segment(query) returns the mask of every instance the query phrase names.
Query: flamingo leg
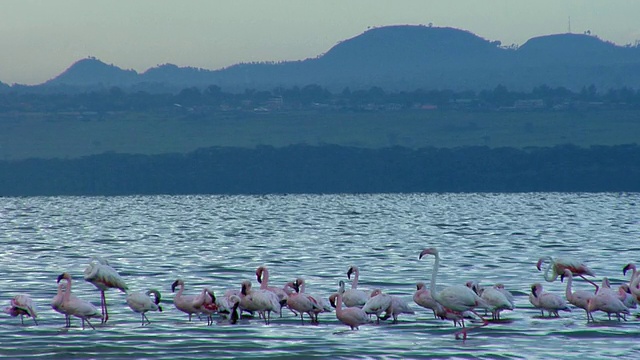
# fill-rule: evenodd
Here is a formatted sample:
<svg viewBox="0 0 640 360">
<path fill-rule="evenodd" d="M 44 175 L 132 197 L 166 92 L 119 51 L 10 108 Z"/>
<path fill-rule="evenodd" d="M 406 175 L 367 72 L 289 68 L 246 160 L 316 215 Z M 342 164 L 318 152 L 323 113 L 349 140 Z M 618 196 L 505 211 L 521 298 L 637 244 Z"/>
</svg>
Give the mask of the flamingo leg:
<svg viewBox="0 0 640 360">
<path fill-rule="evenodd" d="M 102 323 L 106 323 L 108 320 L 109 319 L 107 307 L 105 292 L 103 291 L 101 291 L 101 300 L 103 308 L 103 319 Z"/>
<path fill-rule="evenodd" d="M 33 320 L 36 326 L 38 325 L 37 321 L 35 317 L 32 317 Z"/>
<path fill-rule="evenodd" d="M 86 321 L 93 330 L 95 330 L 95 328 L 90 322 L 88 318 L 84 319 L 83 317 L 83 320 L 87 320 Z M 84 321 L 83 323 L 83 330 L 84 328 Z"/>
<path fill-rule="evenodd" d="M 486 326 L 490 323 L 485 319 L 478 313 L 474 310 L 469 310 L 483 321 L 484 322 L 480 325 L 475 326 L 471 327 L 464 327 L 459 331 L 455 333 L 455 338 L 458 339 L 460 334 L 463 334 L 463 341 L 466 340 L 467 336 L 467 332 L 474 329 Z"/>
<path fill-rule="evenodd" d="M 21 320 L 21 324 L 24 325 L 23 316 L 23 314 L 20 314 Z"/>
</svg>

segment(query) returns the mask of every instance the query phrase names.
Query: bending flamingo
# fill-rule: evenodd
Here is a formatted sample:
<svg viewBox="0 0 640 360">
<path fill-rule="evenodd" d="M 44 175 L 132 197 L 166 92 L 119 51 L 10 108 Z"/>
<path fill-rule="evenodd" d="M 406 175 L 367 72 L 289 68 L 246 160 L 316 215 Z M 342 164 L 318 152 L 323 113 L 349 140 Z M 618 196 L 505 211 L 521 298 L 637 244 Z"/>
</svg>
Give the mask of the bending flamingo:
<svg viewBox="0 0 640 360">
<path fill-rule="evenodd" d="M 422 251 L 419 256 L 419 259 L 428 254 L 436 256 L 432 272 L 430 288 L 431 296 L 441 305 L 446 309 L 462 317 L 463 312 L 468 311 L 474 314 L 481 319 L 483 323 L 473 328 L 476 328 L 488 325 L 488 322 L 474 309 L 478 307 L 487 307 L 486 302 L 482 299 L 472 290 L 466 286 L 460 285 L 447 287 L 438 292 L 436 286 L 436 279 L 440 261 L 439 253 L 436 248 L 429 248 Z M 466 339 L 469 328 L 465 327 L 464 320 L 462 320 L 462 329 L 454 334 L 457 340 L 462 333 L 464 339 Z"/>
<path fill-rule="evenodd" d="M 540 271 L 542 270 L 542 265 L 546 262 L 550 262 L 544 273 L 544 279 L 548 282 L 552 282 L 559 276 L 563 274 L 566 269 L 570 270 L 574 276 L 579 276 L 594 286 L 597 292 L 599 288 L 597 284 L 591 280 L 587 279 L 584 275 L 595 276 L 594 272 L 586 265 L 582 262 L 572 258 L 554 258 L 550 256 L 540 257 L 535 267 Z"/>
<path fill-rule="evenodd" d="M 105 294 L 105 291 L 111 288 L 116 288 L 126 293 L 128 288 L 123 279 L 114 268 L 110 266 L 107 260 L 99 257 L 94 257 L 88 267 L 84 271 L 84 279 L 92 284 L 101 291 L 101 309 L 103 316 L 103 323 L 107 322 L 109 318 Z"/>
<path fill-rule="evenodd" d="M 82 329 L 85 330 L 85 322 L 88 323 L 91 328 L 95 330 L 95 328 L 91 323 L 89 319 L 92 318 L 102 318 L 102 315 L 93 304 L 87 301 L 79 299 L 78 297 L 72 295 L 72 279 L 69 273 L 65 272 L 58 276 L 57 280 L 58 284 L 63 279 L 67 281 L 66 287 L 60 307 L 60 309 L 64 314 L 74 316 L 80 318 L 82 321 Z"/>
<path fill-rule="evenodd" d="M 542 316 L 544 316 L 544 310 L 548 311 L 550 316 L 554 315 L 555 317 L 559 317 L 559 310 L 567 311 L 571 311 L 564 300 L 559 296 L 555 294 L 543 291 L 543 287 L 540 283 L 536 283 L 531 286 L 531 292 L 529 296 L 530 303 L 535 307 L 541 310 Z"/>
<path fill-rule="evenodd" d="M 374 289 L 371 294 L 369 299 L 362 308 L 368 315 L 376 315 L 376 322 L 378 325 L 383 311 L 390 315 L 392 299 L 390 295 L 384 293 L 379 289 Z"/>
<path fill-rule="evenodd" d="M 13 297 L 10 302 L 10 306 L 4 309 L 4 312 L 14 317 L 20 316 L 21 320 L 21 324 L 25 325 L 23 319 L 24 316 L 31 317 L 36 325 L 38 325 L 36 318 L 37 317 L 37 313 L 35 309 L 35 306 L 32 300 L 28 295 L 24 294 L 18 294 Z"/>
<path fill-rule="evenodd" d="M 205 287 L 200 294 L 195 297 L 193 302 L 193 306 L 199 310 L 203 314 L 207 315 L 207 325 L 213 325 L 213 315 L 218 309 L 216 302 L 216 298 L 213 291 L 207 287 Z"/>
<path fill-rule="evenodd" d="M 145 312 L 152 311 L 156 311 L 163 312 L 162 308 L 159 304 L 161 299 L 161 295 L 159 291 L 154 289 L 151 289 L 145 292 L 140 292 L 128 293 L 126 297 L 126 301 L 129 307 L 135 312 L 141 314 L 142 326 L 145 326 L 145 319 L 147 324 L 151 323 L 147 317 Z M 152 294 L 154 297 L 153 302 L 150 297 Z"/>
</svg>

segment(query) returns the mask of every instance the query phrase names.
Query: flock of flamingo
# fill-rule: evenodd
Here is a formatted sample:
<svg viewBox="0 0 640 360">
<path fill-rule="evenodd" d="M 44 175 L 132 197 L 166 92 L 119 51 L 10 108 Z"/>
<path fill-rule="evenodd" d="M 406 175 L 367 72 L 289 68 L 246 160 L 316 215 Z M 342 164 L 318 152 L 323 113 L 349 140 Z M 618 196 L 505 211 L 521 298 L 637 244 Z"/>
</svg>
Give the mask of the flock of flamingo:
<svg viewBox="0 0 640 360">
<path fill-rule="evenodd" d="M 257 314 L 266 324 L 270 323 L 272 313 L 282 315 L 283 308 L 287 308 L 304 323 L 304 314 L 308 315 L 311 323 L 318 323 L 318 314 L 335 311 L 336 318 L 353 330 L 371 322 L 374 315 L 376 323 L 392 318 L 396 324 L 399 314 L 414 314 L 412 308 L 401 297 L 384 293 L 379 288 L 369 292 L 358 288 L 359 272 L 357 266 L 350 266 L 346 277 L 353 282 L 348 290 L 340 279 L 337 292 L 326 298 L 306 293 L 304 279 L 297 278 L 281 287 L 269 286 L 269 270 L 263 265 L 256 270 L 256 277 L 261 288 L 255 290 L 249 280 L 243 281 L 239 289 L 230 289 L 217 298 L 212 290 L 206 286 L 198 295 L 184 295 L 184 280 L 178 279 L 171 286 L 175 308 L 187 314 L 190 322 L 193 316 L 206 316 L 208 325 L 213 324 L 213 315 L 218 314 L 234 325 L 243 313 Z M 633 263 L 623 267 L 623 274 L 632 271 L 629 283 L 621 285 L 617 292 L 611 289 L 608 278 L 603 278 L 600 286 L 585 277 L 596 275 L 584 263 L 568 258 L 561 259 L 548 256 L 538 260 L 537 269 L 541 272 L 545 263 L 544 279 L 550 283 L 560 277 L 562 282 L 566 279 L 565 299 L 557 294 L 544 291 L 541 283 L 532 284 L 528 300 L 543 315 L 546 310 L 550 316 L 559 317 L 559 311 L 570 311 L 568 303 L 585 310 L 587 322 L 594 321 L 593 312 L 603 311 L 611 318 L 612 313 L 621 321 L 640 300 L 640 274 Z M 514 296 L 500 284 L 484 288 L 475 281 L 469 281 L 464 285 L 453 285 L 438 290 L 436 281 L 440 260 L 437 248 L 428 248 L 419 253 L 419 259 L 431 254 L 435 257 L 429 290 L 423 282 L 418 282 L 413 297 L 414 302 L 421 307 L 432 310 L 435 318 L 453 321 L 454 328 L 460 324 L 461 330 L 455 332 L 455 337 L 466 339 L 469 330 L 490 324 L 485 318 L 490 311 L 493 321 L 500 321 L 500 312 L 515 309 Z M 109 320 L 105 292 L 113 287 L 126 293 L 126 301 L 131 310 L 141 315 L 142 326 L 151 324 L 145 313 L 152 311 L 162 311 L 160 291 L 153 289 L 143 292 L 130 292 L 123 278 L 103 258 L 94 258 L 84 272 L 84 279 L 101 291 L 101 310 L 88 301 L 79 298 L 72 293 L 72 277 L 67 271 L 57 277 L 57 292 L 51 303 L 51 308 L 65 316 L 65 327 L 71 327 L 71 317 L 81 318 L 83 330 L 86 324 L 95 329 L 90 320 L 99 318 L 103 324 Z M 4 311 L 14 317 L 20 316 L 24 325 L 24 316 L 31 317 L 37 326 L 37 312 L 33 301 L 27 294 L 20 294 L 12 298 L 9 306 Z M 594 291 L 572 291 L 573 276 L 582 278 L 594 286 Z M 481 324 L 470 327 L 465 325 L 465 319 L 472 319 L 477 323 L 476 317 Z"/>
</svg>

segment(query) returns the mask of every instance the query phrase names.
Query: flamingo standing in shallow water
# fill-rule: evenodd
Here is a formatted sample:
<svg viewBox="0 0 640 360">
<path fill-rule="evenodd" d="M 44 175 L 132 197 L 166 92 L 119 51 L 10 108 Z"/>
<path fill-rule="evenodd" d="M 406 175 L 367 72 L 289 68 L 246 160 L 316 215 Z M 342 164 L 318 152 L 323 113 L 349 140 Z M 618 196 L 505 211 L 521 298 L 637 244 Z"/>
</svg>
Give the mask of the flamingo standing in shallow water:
<svg viewBox="0 0 640 360">
<path fill-rule="evenodd" d="M 351 289 L 345 291 L 342 295 L 343 303 L 348 307 L 362 307 L 366 303 L 370 296 L 368 292 L 361 290 L 357 288 L 359 279 L 359 270 L 357 266 L 353 265 L 347 270 L 347 275 L 348 279 L 351 279 L 351 275 L 354 275 L 351 286 Z"/>
<path fill-rule="evenodd" d="M 287 293 L 287 306 L 292 310 L 299 313 L 303 325 L 304 323 L 303 316 L 305 312 L 309 315 L 311 323 L 317 322 L 317 316 L 316 311 L 323 311 L 322 307 L 317 302 L 317 301 L 310 296 L 300 291 L 300 286 L 297 280 L 294 282 L 288 282 L 284 288 Z"/>
<path fill-rule="evenodd" d="M 542 316 L 544 316 L 544 310 L 548 311 L 550 316 L 560 317 L 559 312 L 560 310 L 567 311 L 571 311 L 564 300 L 559 296 L 555 294 L 543 291 L 543 287 L 540 283 L 536 283 L 531 286 L 531 292 L 529 296 L 530 303 L 535 307 L 541 310 Z"/>
<path fill-rule="evenodd" d="M 371 322 L 365 311 L 358 307 L 351 307 L 343 308 L 343 300 L 342 296 L 345 291 L 345 286 L 344 281 L 340 280 L 337 294 L 331 295 L 330 299 L 332 306 L 334 306 L 336 310 L 336 316 L 339 321 L 346 325 L 350 326 L 351 330 L 359 330 L 359 326 Z"/>
<path fill-rule="evenodd" d="M 142 326 L 145 326 L 145 319 L 147 324 L 151 323 L 147 317 L 145 313 L 149 311 L 156 311 L 163 312 L 162 308 L 159 304 L 161 299 L 161 295 L 159 291 L 154 289 L 151 289 L 146 292 L 138 292 L 128 293 L 126 297 L 126 301 L 129 307 L 135 312 L 141 314 Z M 152 294 L 154 297 L 153 302 L 150 297 Z"/>
<path fill-rule="evenodd" d="M 213 315 L 218 309 L 216 302 L 216 298 L 213 291 L 207 287 L 205 287 L 200 294 L 195 297 L 193 302 L 193 306 L 199 310 L 203 314 L 207 315 L 207 325 L 213 325 Z"/>
<path fill-rule="evenodd" d="M 444 319 L 445 310 L 438 302 L 434 300 L 426 286 L 424 282 L 418 282 L 416 285 L 416 291 L 413 296 L 413 299 L 416 304 L 424 308 L 433 310 L 434 319 L 439 317 Z"/>
<path fill-rule="evenodd" d="M 51 302 L 51 306 L 53 310 L 64 315 L 65 317 L 65 327 L 71 327 L 70 320 L 70 316 L 62 310 L 61 306 L 63 301 L 66 290 L 66 286 L 65 283 L 59 282 L 57 288 L 57 293 L 54 297 Z M 71 296 L 75 296 L 72 293 Z"/>
<path fill-rule="evenodd" d="M 101 291 L 101 309 L 103 316 L 102 322 L 105 323 L 108 321 L 108 314 L 105 291 L 111 288 L 116 288 L 126 293 L 128 288 L 123 279 L 114 268 L 110 266 L 107 260 L 99 257 L 94 257 L 88 267 L 84 271 L 84 279 L 92 284 Z"/>
<path fill-rule="evenodd" d="M 391 296 L 382 292 L 380 289 L 374 289 L 371 293 L 370 297 L 362 308 L 368 315 L 376 315 L 376 322 L 378 325 L 380 320 L 382 312 L 390 313 L 392 300 Z"/>
<path fill-rule="evenodd" d="M 626 275 L 627 271 L 632 270 L 631 278 L 629 284 L 629 290 L 634 299 L 636 303 L 640 304 L 640 273 L 636 269 L 635 264 L 629 262 L 623 269 L 623 275 L 627 276 Z"/>
<path fill-rule="evenodd" d="M 553 282 L 556 278 L 564 273 L 564 270 L 570 270 L 574 276 L 579 276 L 594 286 L 597 292 L 599 288 L 597 284 L 591 280 L 587 279 L 584 275 L 595 276 L 594 272 L 586 265 L 582 262 L 572 258 L 554 258 L 550 256 L 540 257 L 536 265 L 538 271 L 542 271 L 542 266 L 545 262 L 549 262 L 544 273 L 544 279 L 548 282 Z"/>
<path fill-rule="evenodd" d="M 32 300 L 28 295 L 24 294 L 18 294 L 12 298 L 10 302 L 10 306 L 4 309 L 4 312 L 14 317 L 20 316 L 21 320 L 21 324 L 25 325 L 24 324 L 23 318 L 25 315 L 32 318 L 35 324 L 38 325 L 36 318 L 37 317 L 37 313 L 35 309 L 35 306 Z"/>
<path fill-rule="evenodd" d="M 270 291 L 275 293 L 278 297 L 281 309 L 287 304 L 287 293 L 281 288 L 269 286 L 269 272 L 266 266 L 259 266 L 256 271 L 256 277 L 259 284 L 260 282 L 260 289 Z M 282 311 L 280 311 L 280 315 L 282 318 Z"/>
<path fill-rule="evenodd" d="M 475 328 L 488 325 L 488 322 L 479 314 L 475 310 L 475 308 L 482 307 L 487 307 L 486 302 L 482 299 L 472 290 L 466 286 L 460 285 L 447 287 L 438 292 L 436 288 L 436 279 L 440 261 L 439 253 L 436 248 L 429 248 L 422 251 L 419 256 L 419 259 L 428 254 L 436 256 L 432 272 L 430 288 L 431 296 L 441 305 L 447 310 L 452 312 L 461 317 L 464 312 L 468 311 L 474 314 L 481 319 L 483 323 Z M 457 340 L 461 333 L 466 340 L 467 333 L 470 329 L 465 327 L 464 320 L 462 320 L 462 329 L 454 334 Z"/>
<path fill-rule="evenodd" d="M 63 279 L 67 281 L 66 287 L 60 307 L 60 309 L 64 314 L 74 316 L 80 318 L 82 321 L 82 329 L 85 330 L 85 322 L 88 323 L 91 328 L 95 330 L 95 328 L 88 319 L 93 318 L 102 318 L 102 314 L 98 312 L 97 308 L 91 303 L 87 301 L 79 299 L 78 297 L 72 295 L 72 279 L 70 274 L 65 272 L 58 276 L 57 282 L 59 283 Z"/>
<path fill-rule="evenodd" d="M 245 310 L 250 311 L 256 311 L 263 316 L 266 325 L 270 323 L 270 316 L 271 312 L 280 313 L 280 304 L 276 294 L 267 290 L 253 290 L 251 287 L 251 282 L 247 280 L 242 282 L 242 286 L 240 296 L 240 307 Z"/>
<path fill-rule="evenodd" d="M 180 286 L 180 288 L 174 297 L 174 304 L 177 309 L 183 312 L 188 314 L 189 322 L 192 318 L 192 314 L 199 314 L 200 310 L 194 306 L 195 295 L 183 295 L 185 285 L 183 279 L 177 279 L 172 284 L 171 288 L 174 293 L 176 287 Z"/>
<path fill-rule="evenodd" d="M 593 317 L 591 313 L 588 309 L 588 300 L 594 298 L 595 294 L 589 291 L 580 290 L 576 291 L 572 291 L 572 278 L 573 280 L 572 272 L 569 270 L 567 268 L 561 276 L 561 281 L 564 281 L 565 276 L 567 279 L 566 292 L 565 296 L 568 302 L 575 306 L 585 310 L 587 315 L 587 322 L 593 321 Z"/>
</svg>

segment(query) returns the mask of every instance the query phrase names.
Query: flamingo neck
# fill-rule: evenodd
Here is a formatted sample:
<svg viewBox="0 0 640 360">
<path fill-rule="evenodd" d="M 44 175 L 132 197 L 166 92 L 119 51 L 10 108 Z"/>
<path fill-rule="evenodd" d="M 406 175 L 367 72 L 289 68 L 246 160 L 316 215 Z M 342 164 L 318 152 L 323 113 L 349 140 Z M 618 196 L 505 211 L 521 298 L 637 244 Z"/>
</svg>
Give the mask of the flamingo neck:
<svg viewBox="0 0 640 360">
<path fill-rule="evenodd" d="M 266 289 L 268 288 L 269 276 L 269 271 L 265 268 L 263 268 L 263 276 L 261 285 L 261 289 Z"/>
<path fill-rule="evenodd" d="M 180 286 L 180 288 L 176 295 L 176 297 L 182 297 L 183 292 L 184 288 L 184 283 L 181 283 Z"/>
<path fill-rule="evenodd" d="M 336 315 L 341 315 L 342 313 L 342 295 L 339 290 L 336 300 L 337 304 L 336 305 Z"/>
<path fill-rule="evenodd" d="M 566 294 L 566 298 L 568 299 L 572 298 L 572 275 L 569 275 L 567 278 Z"/>
<path fill-rule="evenodd" d="M 544 279 L 548 282 L 553 282 L 558 275 L 555 271 L 551 274 L 549 272 L 551 268 L 555 268 L 555 263 L 551 257 L 550 256 L 545 258 L 545 259 L 549 261 L 549 263 L 546 268 L 544 274 Z"/>
<path fill-rule="evenodd" d="M 435 299 L 437 298 L 436 281 L 436 279 L 439 267 L 440 258 L 438 253 L 437 252 L 433 255 L 435 255 L 435 260 L 432 272 L 431 280 L 430 285 L 430 290 L 432 298 Z"/>
<path fill-rule="evenodd" d="M 70 299 L 71 291 L 71 283 L 72 283 L 70 278 L 66 278 L 67 282 L 66 290 L 65 291 L 63 297 L 64 301 L 68 301 Z"/>
<path fill-rule="evenodd" d="M 357 289 L 358 282 L 359 278 L 359 271 L 357 268 L 354 272 L 354 278 L 352 282 L 351 289 Z"/>
</svg>

